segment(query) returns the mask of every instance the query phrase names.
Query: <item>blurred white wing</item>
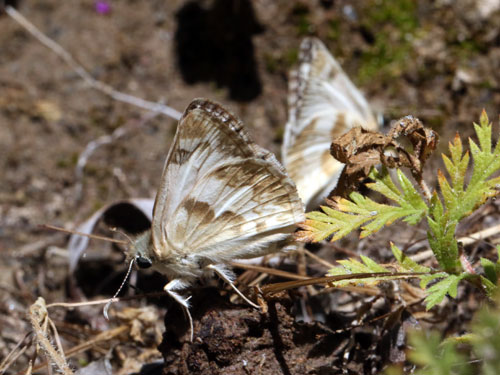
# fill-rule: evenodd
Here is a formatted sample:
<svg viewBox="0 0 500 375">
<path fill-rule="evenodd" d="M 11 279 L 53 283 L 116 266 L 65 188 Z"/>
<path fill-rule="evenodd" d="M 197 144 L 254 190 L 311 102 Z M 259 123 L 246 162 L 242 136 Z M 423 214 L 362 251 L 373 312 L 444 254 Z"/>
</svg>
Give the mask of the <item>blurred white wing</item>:
<svg viewBox="0 0 500 375">
<path fill-rule="evenodd" d="M 281 238 L 293 229 L 295 223 L 305 220 L 303 207 L 294 184 L 272 154 L 253 143 L 244 130 L 241 122 L 220 106 L 209 101 L 198 99 L 189 105 L 179 123 L 177 131 L 165 165 L 153 213 L 152 234 L 154 252 L 159 261 L 173 255 L 177 257 L 201 257 L 215 263 L 228 261 L 232 259 L 259 255 L 263 244 Z"/>
<path fill-rule="evenodd" d="M 296 184 L 300 196 L 305 204 L 314 203 L 334 188 L 344 166 L 330 155 L 331 140 L 341 135 L 353 127 L 358 126 L 374 130 L 378 128 L 377 123 L 368 103 L 364 97 L 348 78 L 338 63 L 329 52 L 320 40 L 313 38 L 306 38 L 301 44 L 298 70 L 290 72 L 289 91 L 289 117 L 286 125 L 282 150 L 282 158 L 289 175 Z"/>
</svg>

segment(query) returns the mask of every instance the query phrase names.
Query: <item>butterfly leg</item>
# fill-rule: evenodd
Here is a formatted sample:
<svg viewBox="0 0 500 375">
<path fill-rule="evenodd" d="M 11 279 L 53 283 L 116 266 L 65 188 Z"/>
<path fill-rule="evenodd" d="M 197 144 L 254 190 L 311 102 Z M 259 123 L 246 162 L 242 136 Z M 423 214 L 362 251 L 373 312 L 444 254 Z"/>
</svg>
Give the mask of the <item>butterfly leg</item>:
<svg viewBox="0 0 500 375">
<path fill-rule="evenodd" d="M 220 265 L 212 265 L 214 264 L 206 266 L 206 268 L 212 270 L 222 279 L 231 286 L 236 293 L 245 301 L 253 307 L 260 309 L 260 307 L 251 301 L 236 287 L 231 279 L 233 279 L 233 277 L 232 272 L 228 270 L 224 267 Z"/>
<path fill-rule="evenodd" d="M 186 282 L 180 279 L 174 279 L 165 285 L 164 290 L 177 302 L 182 306 L 188 318 L 190 326 L 190 341 L 193 342 L 193 322 L 192 317 L 189 310 L 189 303 L 188 301 L 190 297 L 186 298 L 174 291 L 177 290 L 183 289 L 187 286 Z"/>
</svg>

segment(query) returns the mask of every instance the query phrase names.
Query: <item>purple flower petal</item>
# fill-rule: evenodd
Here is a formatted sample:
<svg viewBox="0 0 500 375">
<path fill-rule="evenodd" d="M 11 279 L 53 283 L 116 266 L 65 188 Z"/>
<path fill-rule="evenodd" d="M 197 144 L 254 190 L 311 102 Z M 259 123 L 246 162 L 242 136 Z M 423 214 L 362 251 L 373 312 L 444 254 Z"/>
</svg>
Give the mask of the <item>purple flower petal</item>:
<svg viewBox="0 0 500 375">
<path fill-rule="evenodd" d="M 95 1 L 95 9 L 97 13 L 102 14 L 107 14 L 111 11 L 111 7 L 109 3 L 106 1 Z"/>
</svg>

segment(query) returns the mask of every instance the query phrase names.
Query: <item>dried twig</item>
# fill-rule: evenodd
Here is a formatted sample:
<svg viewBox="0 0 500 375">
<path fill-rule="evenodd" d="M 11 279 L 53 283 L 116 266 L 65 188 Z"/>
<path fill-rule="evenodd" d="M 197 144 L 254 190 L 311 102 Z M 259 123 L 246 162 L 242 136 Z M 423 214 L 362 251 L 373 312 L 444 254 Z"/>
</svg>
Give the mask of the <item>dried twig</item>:
<svg viewBox="0 0 500 375">
<path fill-rule="evenodd" d="M 261 291 L 264 296 L 268 296 L 274 294 L 290 289 L 311 285 L 318 285 L 320 284 L 329 285 L 342 280 L 350 280 L 363 279 L 377 277 L 390 277 L 395 280 L 398 279 L 407 279 L 416 277 L 428 273 L 410 272 L 401 273 L 397 272 L 379 272 L 375 273 L 371 272 L 372 273 L 365 273 L 342 275 L 328 276 L 304 279 L 264 285 L 261 289 Z"/>
<path fill-rule="evenodd" d="M 304 254 L 308 256 L 314 260 L 318 263 L 330 269 L 335 267 L 332 263 L 328 262 L 315 254 L 311 252 L 303 247 L 302 252 L 303 250 Z"/>
<path fill-rule="evenodd" d="M 82 181 L 83 177 L 83 171 L 91 155 L 100 147 L 111 143 L 131 132 L 143 126 L 148 122 L 155 118 L 159 113 L 153 113 L 141 119 L 137 124 L 132 126 L 124 125 L 115 129 L 111 134 L 101 136 L 96 139 L 89 142 L 82 153 L 80 153 L 75 169 L 75 178 L 76 176 L 75 190 L 76 200 L 79 201 L 82 197 L 83 185 Z"/>
<path fill-rule="evenodd" d="M 311 278 L 304 276 L 289 272 L 271 268 L 260 266 L 250 264 L 235 262 L 228 263 L 233 267 L 235 267 L 247 270 L 251 270 L 259 272 L 286 278 L 293 280 L 308 280 Z"/>
<path fill-rule="evenodd" d="M 108 85 L 92 77 L 85 69 L 82 65 L 77 62 L 73 56 L 60 45 L 45 35 L 34 25 L 14 8 L 11 6 L 7 5 L 4 10 L 9 16 L 17 22 L 31 34 L 41 43 L 52 51 L 62 59 L 67 64 L 91 87 L 109 96 L 115 100 L 129 104 L 154 112 L 160 113 L 176 120 L 180 119 L 182 115 L 179 111 L 160 103 L 151 102 L 131 95 L 120 92 Z"/>
<path fill-rule="evenodd" d="M 55 329 L 50 321 L 47 311 L 44 299 L 39 297 L 35 303 L 29 308 L 29 318 L 36 336 L 37 342 L 44 350 L 49 359 L 51 364 L 56 366 L 60 371 L 62 373 L 66 375 L 72 375 L 73 373 L 65 359 L 61 347 L 58 351 L 51 343 L 45 329 L 41 326 L 46 326 L 48 321 L 53 329 Z"/>
<path fill-rule="evenodd" d="M 149 297 L 161 297 L 167 295 L 165 291 L 157 291 L 159 292 L 154 292 L 137 295 L 117 297 L 91 301 L 77 302 L 72 303 L 60 302 L 52 303 L 45 306 L 48 308 L 59 307 L 72 308 L 84 306 L 90 306 L 95 305 L 106 304 L 110 302 L 114 302 L 132 300 Z"/>
<path fill-rule="evenodd" d="M 130 326 L 126 325 L 122 325 L 120 326 L 100 333 L 92 339 L 77 345 L 69 349 L 65 353 L 67 357 L 72 357 L 80 353 L 87 351 L 88 349 L 95 348 L 98 344 L 103 342 L 108 341 L 130 330 Z M 33 371 L 37 371 L 41 369 L 47 365 L 47 363 L 43 363 L 38 365 L 33 368 Z"/>
<path fill-rule="evenodd" d="M 26 244 L 15 249 L 9 253 L 9 257 L 18 258 L 22 258 L 26 257 L 31 256 L 46 249 L 50 246 L 62 241 L 62 237 L 58 232 L 57 234 Z"/>
<path fill-rule="evenodd" d="M 4 374 L 13 362 L 14 362 L 24 353 L 31 343 L 31 338 L 28 343 L 26 343 L 27 339 L 31 337 L 31 334 L 27 334 L 20 340 L 4 359 L 0 364 L 0 374 Z"/>
</svg>

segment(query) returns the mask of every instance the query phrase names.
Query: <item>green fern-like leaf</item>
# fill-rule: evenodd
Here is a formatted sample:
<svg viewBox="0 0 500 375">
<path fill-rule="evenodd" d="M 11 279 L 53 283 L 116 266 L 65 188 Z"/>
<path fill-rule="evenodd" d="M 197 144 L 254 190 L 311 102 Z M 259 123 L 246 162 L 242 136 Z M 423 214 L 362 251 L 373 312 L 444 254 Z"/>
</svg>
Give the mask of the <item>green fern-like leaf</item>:
<svg viewBox="0 0 500 375">
<path fill-rule="evenodd" d="M 329 270 L 327 275 L 332 276 L 347 275 L 354 276 L 360 274 L 381 274 L 372 277 L 356 278 L 332 282 L 335 286 L 358 285 L 375 285 L 383 281 L 394 280 L 404 278 L 427 278 L 431 276 L 438 277 L 442 277 L 447 274 L 440 274 L 436 276 L 429 274 L 430 269 L 419 265 L 408 258 L 403 256 L 399 249 L 394 246 L 396 252 L 401 253 L 397 256 L 399 264 L 391 264 L 391 269 L 377 263 L 369 257 L 364 256 L 360 256 L 361 262 L 353 258 L 337 261 L 340 265 Z M 387 275 L 387 273 L 393 273 L 393 275 Z"/>
<path fill-rule="evenodd" d="M 458 283 L 463 279 L 469 275 L 466 273 L 459 275 L 448 275 L 438 282 L 427 289 L 428 295 L 425 300 L 427 311 L 433 307 L 441 302 L 448 293 L 452 298 L 456 298 Z"/>
<path fill-rule="evenodd" d="M 474 123 L 474 128 L 480 145 L 469 139 L 470 150 L 474 163 L 472 174 L 469 182 L 466 187 L 465 176 L 470 160 L 468 152 L 463 154 L 461 141 L 457 134 L 454 140 L 449 146 L 451 159 L 443 156 L 446 168 L 450 176 L 451 182 L 451 186 L 447 181 L 443 175 L 439 175 L 439 183 L 444 199 L 445 206 L 449 213 L 449 217 L 451 221 L 458 221 L 469 215 L 489 198 L 498 194 L 496 187 L 500 182 L 500 177 L 491 178 L 492 174 L 496 172 L 500 169 L 500 144 L 498 143 L 492 151 L 491 129 L 492 127 L 484 110 L 481 116 L 479 125 Z"/>
<path fill-rule="evenodd" d="M 480 261 L 482 266 L 484 270 L 485 276 L 489 281 L 496 285 L 498 283 L 498 279 L 500 274 L 500 264 L 499 262 L 495 263 L 488 259 L 484 258 L 480 258 Z"/>
<path fill-rule="evenodd" d="M 323 212 L 315 211 L 308 213 L 306 222 L 300 225 L 302 230 L 298 232 L 296 236 L 299 240 L 317 242 L 332 236 L 331 241 L 339 240 L 356 229 L 361 228 L 360 238 L 363 238 L 376 232 L 384 226 L 389 225 L 400 219 L 413 225 L 419 222 L 428 212 L 428 207 L 406 176 L 399 170 L 397 171 L 398 181 L 402 189 L 398 188 L 384 168 L 381 173 L 373 169 L 371 176 L 376 182 L 366 185 L 371 189 L 378 192 L 398 204 L 392 205 L 378 203 L 371 199 L 356 192 L 350 193 L 350 200 L 341 198 L 336 201 L 336 210 L 325 206 L 321 207 Z"/>
<path fill-rule="evenodd" d="M 494 294 L 498 292 L 498 283 L 500 276 L 500 245 L 497 246 L 498 259 L 496 263 L 488 259 L 484 258 L 480 258 L 481 264 L 484 270 L 484 276 L 481 276 L 481 283 L 487 295 L 491 298 Z"/>
<path fill-rule="evenodd" d="M 471 374 L 471 366 L 467 364 L 463 355 L 458 352 L 456 348 L 456 343 L 450 342 L 441 342 L 441 336 L 436 332 L 427 333 L 422 331 L 412 331 L 409 336 L 412 349 L 409 353 L 409 360 L 422 367 L 414 373 L 418 375 L 441 375 L 445 374 L 456 375 L 466 375 Z"/>
<path fill-rule="evenodd" d="M 493 307 L 489 306 L 483 307 L 475 316 L 470 328 L 474 335 L 471 340 L 472 342 L 472 347 L 475 357 L 481 359 L 481 373 L 484 375 L 496 375 L 500 373 L 500 335 L 497 334 L 500 330 L 500 317 L 499 298 L 496 299 L 497 305 Z"/>
<path fill-rule="evenodd" d="M 335 233 L 335 235 L 332 241 L 343 237 L 362 225 L 365 222 L 371 218 L 370 214 L 362 214 L 354 215 L 335 210 L 326 206 L 321 206 L 323 212 L 316 211 L 310 212 L 306 214 L 307 220 L 301 225 L 302 231 L 297 233 L 297 238 L 303 241 L 318 242 L 325 239 Z"/>
<path fill-rule="evenodd" d="M 432 270 L 430 268 L 420 265 L 404 254 L 395 244 L 391 243 L 391 250 L 397 261 L 399 265 L 398 271 L 403 272 L 415 272 L 428 273 Z"/>
<path fill-rule="evenodd" d="M 391 243 L 391 249 L 398 263 L 397 268 L 399 272 L 409 272 L 422 273 L 416 277 L 420 277 L 420 286 L 422 289 L 426 289 L 427 285 L 432 281 L 438 278 L 442 278 L 447 276 L 448 274 L 443 272 L 431 273 L 431 268 L 420 265 L 404 254 L 398 247 Z"/>
<path fill-rule="evenodd" d="M 373 169 L 370 175 L 376 182 L 367 184 L 370 189 L 376 191 L 397 203 L 401 207 L 401 212 L 405 214 L 400 216 L 404 221 L 412 225 L 418 224 L 428 211 L 428 207 L 412 183 L 400 169 L 396 171 L 399 184 L 401 186 L 401 190 L 398 189 L 385 169 L 380 172 L 376 169 Z"/>
<path fill-rule="evenodd" d="M 430 268 L 420 265 L 404 255 L 393 243 L 391 249 L 398 263 L 394 265 L 398 272 L 416 273 L 413 277 L 418 277 L 421 281 L 420 285 L 424 290 L 430 282 L 438 278 L 442 279 L 430 287 L 426 291 L 428 294 L 425 300 L 426 308 L 430 309 L 441 302 L 447 294 L 454 299 L 457 294 L 457 288 L 460 281 L 472 275 L 465 273 L 459 275 L 449 274 L 442 272 L 431 274 Z M 364 273 L 383 273 L 390 272 L 389 269 L 377 263 L 369 257 L 361 256 L 361 262 L 355 259 L 350 259 L 338 261 L 340 266 L 329 269 L 328 276 L 348 275 L 352 275 Z M 333 283 L 337 286 L 343 286 L 355 284 L 370 285 L 375 285 L 382 281 L 389 280 L 399 279 L 401 276 L 385 276 L 358 279 L 344 280 Z"/>
<path fill-rule="evenodd" d="M 460 221 L 472 213 L 489 198 L 497 195 L 500 191 L 500 177 L 495 177 L 494 173 L 500 171 L 500 142 L 493 147 L 491 131 L 492 127 L 484 110 L 479 124 L 474 124 L 477 141 L 469 140 L 469 151 L 465 151 L 458 133 L 449 145 L 449 156 L 442 155 L 448 178 L 442 171 L 438 171 L 438 181 L 441 195 L 436 192 L 429 194 L 424 182 L 419 180 L 422 190 L 430 197 L 429 202 L 425 201 L 410 181 L 401 170 L 396 170 L 396 178 L 392 178 L 384 167 L 379 171 L 373 167 L 370 176 L 374 182 L 366 185 L 371 189 L 393 202 L 393 204 L 381 204 L 357 192 L 350 193 L 349 199 L 339 198 L 334 201 L 333 207 L 322 207 L 322 212 L 308 212 L 306 222 L 301 225 L 301 230 L 296 235 L 297 239 L 305 241 L 320 241 L 330 237 L 332 242 L 342 238 L 354 230 L 361 229 L 360 237 L 365 237 L 399 220 L 415 225 L 425 218 L 428 225 L 427 237 L 430 246 L 440 266 L 440 272 L 431 273 L 429 269 L 413 262 L 393 245 L 393 252 L 397 262 L 394 266 L 398 272 L 419 273 L 420 286 L 427 289 L 428 295 L 425 301 L 428 309 L 441 302 L 447 294 L 455 298 L 458 283 L 466 277 L 476 285 L 481 284 L 484 291 L 490 296 L 496 291 L 500 274 L 500 264 L 486 259 L 481 260 L 484 270 L 484 275 L 471 275 L 464 273 L 459 257 L 459 245 L 456 238 L 456 229 Z M 379 265 L 368 258 L 363 258 L 361 262 L 353 260 L 343 261 L 340 266 L 330 271 L 330 275 L 342 275 L 346 274 L 387 271 L 383 266 L 377 270 Z M 371 282 L 376 283 L 382 279 L 374 278 L 364 283 Z M 437 279 L 442 279 L 428 288 L 428 284 Z"/>
<path fill-rule="evenodd" d="M 350 275 L 364 273 L 385 273 L 390 272 L 390 270 L 378 264 L 370 258 L 365 256 L 361 256 L 362 262 L 354 259 L 341 260 L 337 262 L 342 266 L 332 268 L 328 272 L 328 276 L 346 275 Z M 343 286 L 355 284 L 370 285 L 374 285 L 382 281 L 394 279 L 395 277 L 385 276 L 383 277 L 376 277 L 360 279 L 345 280 L 334 282 L 334 286 Z"/>
<path fill-rule="evenodd" d="M 415 370 L 416 375 L 439 375 L 443 374 L 464 375 L 472 374 L 485 375 L 496 375 L 500 373 L 500 334 L 500 309 L 499 304 L 500 300 L 497 294 L 494 306 L 488 305 L 484 306 L 476 313 L 467 333 L 459 337 L 450 337 L 443 340 L 438 332 L 410 331 L 409 336 L 410 350 L 408 354 L 409 359 L 419 367 Z M 460 344 L 460 352 L 458 349 Z"/>
<path fill-rule="evenodd" d="M 438 170 L 438 181 L 443 199 L 442 204 L 435 193 L 432 198 L 428 219 L 429 228 L 428 239 L 431 247 L 442 269 L 450 274 L 458 274 L 462 270 L 458 258 L 458 244 L 455 237 L 455 232 L 458 222 L 468 216 L 489 198 L 498 194 L 497 186 L 500 182 L 500 177 L 492 178 L 492 174 L 500 170 L 500 143 L 498 143 L 492 151 L 492 142 L 491 125 L 484 110 L 480 119 L 480 125 L 474 123 L 474 127 L 478 140 L 478 144 L 469 138 L 470 151 L 473 161 L 472 176 L 467 184 L 466 179 L 466 173 L 469 168 L 470 161 L 469 152 L 464 153 L 462 143 L 457 133 L 454 139 L 449 145 L 450 157 L 442 156 L 447 171 L 450 177 L 450 182 L 442 172 Z"/>
<path fill-rule="evenodd" d="M 458 253 L 458 243 L 455 236 L 455 230 L 457 225 L 457 221 L 453 221 L 449 219 L 450 213 L 444 210 L 444 208 L 437 196 L 437 194 L 434 194 L 431 200 L 430 214 L 427 218 L 429 229 L 427 235 L 430 246 L 434 253 L 442 269 L 449 273 L 457 273 L 461 270 Z"/>
</svg>

